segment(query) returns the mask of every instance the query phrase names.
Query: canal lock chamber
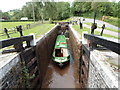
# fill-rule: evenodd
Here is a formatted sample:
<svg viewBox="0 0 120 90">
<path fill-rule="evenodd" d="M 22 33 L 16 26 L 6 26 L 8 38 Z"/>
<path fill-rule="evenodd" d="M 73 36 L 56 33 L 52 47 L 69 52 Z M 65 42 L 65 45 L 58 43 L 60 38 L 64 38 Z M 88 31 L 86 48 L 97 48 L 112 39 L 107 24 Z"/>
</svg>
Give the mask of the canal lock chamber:
<svg viewBox="0 0 120 90">
<path fill-rule="evenodd" d="M 108 70 L 108 66 L 104 66 L 103 68 L 103 63 L 101 63 L 101 61 L 97 54 L 98 52 L 100 53 L 104 52 L 96 51 L 89 51 L 84 44 L 81 44 L 79 36 L 78 36 L 76 31 L 70 25 L 62 24 L 58 24 L 60 25 L 55 25 L 52 29 L 43 36 L 36 40 L 36 45 L 34 46 L 29 47 L 22 51 L 18 53 L 14 53 L 6 54 L 4 56 L 9 55 L 9 59 L 5 59 L 4 61 L 9 60 L 9 62 L 4 65 L 1 66 L 3 66 L 0 70 L 0 89 L 17 88 L 44 88 L 87 88 L 95 87 L 100 88 L 106 87 L 104 88 L 113 88 L 117 87 L 117 80 L 112 80 L 115 78 L 118 78 L 115 73 L 106 73 L 106 70 Z M 68 33 L 64 33 L 67 38 L 66 38 L 69 49 L 71 55 L 70 62 L 62 68 L 61 68 L 52 61 L 52 55 L 57 36 L 57 35 L 66 30 L 67 28 Z M 117 56 L 115 53 L 109 51 L 103 51 L 109 54 L 110 53 Z M 109 76 L 114 75 L 113 78 Z M 31 38 L 32 40 L 32 36 L 30 36 Z"/>
<path fill-rule="evenodd" d="M 80 41 L 77 40 L 76 36 L 71 28 L 72 27 L 67 24 L 62 24 L 64 25 L 58 24 L 60 25 L 56 25 L 49 31 L 43 36 L 39 38 L 36 42 L 36 45 L 31 47 L 27 48 L 14 56 L 8 64 L 2 68 L 3 76 L 1 76 L 1 78 L 0 89 L 11 88 L 80 88 L 79 79 L 79 66 L 80 50 L 81 46 Z M 59 34 L 62 32 L 66 31 L 67 29 L 67 34 L 66 32 L 64 33 L 67 39 L 66 39 L 68 44 L 69 50 L 71 55 L 70 62 L 62 68 L 53 63 L 52 59 L 52 55 L 57 36 Z M 6 66 L 7 66 L 8 70 L 6 71 Z"/>
<path fill-rule="evenodd" d="M 33 88 L 70 88 L 86 88 L 91 87 L 92 84 L 93 85 L 100 85 L 99 87 L 104 87 L 108 88 L 108 85 L 106 84 L 107 80 L 104 82 L 103 82 L 106 78 L 102 79 L 104 78 L 100 76 L 96 77 L 98 73 L 99 72 L 100 74 L 102 69 L 103 71 L 102 67 L 99 66 L 99 68 L 101 68 L 97 73 L 97 71 L 96 67 L 94 67 L 96 63 L 92 65 L 92 61 L 90 59 L 90 52 L 85 46 L 81 44 L 79 37 L 76 32 L 71 26 L 72 25 L 64 25 L 64 23 L 62 27 L 62 25 L 57 25 L 51 30 L 47 33 L 40 39 L 35 47 L 36 56 L 37 64 L 37 69 L 39 73 L 38 74 L 38 79 L 36 76 L 31 83 L 33 83 L 33 86 L 31 85 Z M 64 66 L 64 68 L 61 68 L 53 63 L 52 59 L 52 55 L 54 48 L 55 43 L 58 33 L 59 35 L 61 31 L 59 30 L 66 30 L 66 28 L 68 29 L 68 33 L 65 33 L 67 38 L 67 41 L 69 49 L 71 56 L 70 62 L 69 64 Z M 93 82 L 92 80 L 96 80 L 97 77 L 98 81 L 96 83 L 95 81 Z M 99 78 L 101 78 L 101 80 L 99 83 Z M 93 79 L 92 75 L 95 75 Z M 97 87 L 99 86 L 92 86 L 93 87 Z M 96 61 L 98 61 L 97 59 Z M 105 66 L 104 68 L 106 68 Z M 31 72 L 31 69 L 30 70 Z"/>
<path fill-rule="evenodd" d="M 59 24 L 52 30 L 41 39 L 40 40 L 37 44 L 36 47 L 36 51 L 38 63 L 38 68 L 40 75 L 40 82 L 39 84 L 41 88 L 80 88 L 79 79 L 79 65 L 80 51 L 81 45 L 78 41 L 76 37 L 71 29 L 71 27 L 67 24 Z M 59 34 L 64 34 L 66 37 L 67 42 L 70 53 L 70 62 L 66 65 L 63 66 L 63 68 L 61 68 L 52 61 L 52 55 L 54 48 L 55 43 L 56 41 L 57 35 L 61 35 Z M 67 81 L 69 82 L 67 83 L 63 83 Z"/>
</svg>

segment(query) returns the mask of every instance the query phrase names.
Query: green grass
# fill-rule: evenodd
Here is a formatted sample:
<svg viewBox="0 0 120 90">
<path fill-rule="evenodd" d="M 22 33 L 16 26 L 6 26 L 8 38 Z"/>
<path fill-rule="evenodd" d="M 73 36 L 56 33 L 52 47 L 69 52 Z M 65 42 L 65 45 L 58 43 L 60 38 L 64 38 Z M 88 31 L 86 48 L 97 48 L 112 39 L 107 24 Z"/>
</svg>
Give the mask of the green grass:
<svg viewBox="0 0 120 90">
<path fill-rule="evenodd" d="M 118 17 L 106 16 L 105 15 L 106 19 L 104 21 L 113 25 L 114 25 L 118 27 L 120 27 L 120 25 L 118 23 Z M 93 12 L 89 13 L 91 12 L 82 14 L 82 17 L 88 18 L 92 18 L 93 20 L 94 16 L 94 13 Z M 97 13 L 96 18 L 96 19 L 101 20 L 102 20 L 102 16 L 104 15 Z"/>
<path fill-rule="evenodd" d="M 120 25 L 118 23 L 118 17 L 106 16 L 105 15 L 106 19 L 104 21 L 111 24 L 120 28 Z M 94 12 L 87 12 L 89 13 L 85 13 L 81 14 L 81 17 L 79 14 L 79 17 L 89 18 L 93 19 L 94 17 Z M 101 20 L 102 20 L 102 16 L 104 15 L 97 13 L 96 18 L 96 19 Z"/>
<path fill-rule="evenodd" d="M 118 23 L 118 17 L 106 16 L 104 17 L 106 17 L 104 21 L 105 22 L 106 22 L 115 26 L 119 27 L 120 29 L 120 25 Z M 94 16 L 93 12 L 89 13 L 85 13 L 81 16 L 77 16 L 80 17 L 89 18 L 93 19 L 94 17 Z M 97 14 L 96 19 L 98 20 L 102 20 L 102 15 Z M 65 20 L 61 20 L 64 21 L 69 21 L 73 19 L 71 18 L 69 18 Z"/>
<path fill-rule="evenodd" d="M 82 24 L 86 24 L 90 26 L 93 24 L 89 22 L 85 22 Z"/>
<path fill-rule="evenodd" d="M 111 28 L 106 27 L 105 29 L 116 32 L 120 33 L 120 30 L 116 30 Z"/>
<path fill-rule="evenodd" d="M 118 23 L 118 18 L 116 17 L 106 16 L 105 22 L 109 23 L 118 27 L 120 27 L 120 25 Z"/>
<path fill-rule="evenodd" d="M 108 27 L 105 27 L 105 29 L 111 31 L 115 32 L 120 33 L 120 30 L 113 29 Z M 90 26 L 92 25 L 90 24 L 92 23 L 88 22 L 83 23 L 86 24 Z M 97 26 L 97 28 L 101 29 L 103 27 Z"/>
<path fill-rule="evenodd" d="M 73 19 L 71 18 L 66 18 L 68 19 L 60 20 L 54 20 L 54 22 L 69 22 Z"/>
<path fill-rule="evenodd" d="M 25 21 L 27 22 L 0 22 L 0 23 L 2 27 L 0 27 L 0 29 L 7 28 L 9 29 L 20 25 L 24 25 L 33 23 L 35 22 L 29 22 Z"/>
<path fill-rule="evenodd" d="M 82 29 L 80 29 L 79 25 L 72 25 L 72 26 L 80 35 L 81 36 L 82 36 L 82 32 L 84 31 L 88 31 L 89 34 L 90 32 L 90 28 L 85 28 L 85 27 Z M 106 34 L 103 34 L 104 37 L 108 37 L 118 39 L 120 39 L 120 37 L 117 37 Z M 93 33 L 96 35 L 100 35 L 100 32 L 96 31 Z M 81 38 L 82 37 L 80 37 L 80 38 Z"/>
<path fill-rule="evenodd" d="M 116 39 L 120 39 L 120 37 L 117 37 L 106 34 L 103 34 L 104 37 L 108 37 Z M 97 35 L 100 35 L 100 32 L 99 31 L 95 31 L 96 36 Z"/>
<path fill-rule="evenodd" d="M 38 25 L 30 29 L 23 30 L 23 35 L 26 36 L 32 33 L 36 34 L 35 35 L 35 39 L 39 38 L 39 36 L 40 38 L 42 34 L 43 35 L 51 29 L 54 25 L 55 24 L 42 24 Z M 11 34 L 10 35 L 11 38 L 18 37 L 20 36 L 20 34 L 18 31 L 17 33 Z M 2 51 L 6 49 L 9 49 L 13 47 L 13 45 L 2 49 L 0 49 L 0 51 Z M 5 39 L 7 39 L 7 36 L 2 36 L 1 38 L 0 36 L 0 40 Z M 24 42 L 23 41 L 23 43 L 24 43 Z"/>
<path fill-rule="evenodd" d="M 35 38 L 41 37 L 39 36 L 44 34 L 51 29 L 54 25 L 55 24 L 41 24 L 37 26 L 30 29 L 23 30 L 23 35 L 25 36 L 31 34 L 29 33 L 34 33 L 35 34 Z M 11 38 L 15 37 L 19 37 L 20 35 L 20 33 L 18 31 L 17 33 L 11 34 L 10 35 Z M 4 39 L 7 39 L 7 36 L 3 36 L 0 38 Z"/>
<path fill-rule="evenodd" d="M 28 21 L 24 21 L 26 22 L 0 22 L 0 33 L 4 33 L 3 29 L 4 31 L 4 28 L 11 29 L 17 27 L 15 26 L 23 25 L 21 26 L 26 27 L 26 24 L 33 24 L 35 22 L 30 21 L 32 22 Z"/>
<path fill-rule="evenodd" d="M 89 29 L 84 27 L 83 29 L 80 29 L 79 25 L 72 25 L 73 28 L 80 34 L 80 38 L 82 38 L 82 32 L 84 31 L 88 31 L 89 34 L 90 32 L 90 30 Z"/>
</svg>

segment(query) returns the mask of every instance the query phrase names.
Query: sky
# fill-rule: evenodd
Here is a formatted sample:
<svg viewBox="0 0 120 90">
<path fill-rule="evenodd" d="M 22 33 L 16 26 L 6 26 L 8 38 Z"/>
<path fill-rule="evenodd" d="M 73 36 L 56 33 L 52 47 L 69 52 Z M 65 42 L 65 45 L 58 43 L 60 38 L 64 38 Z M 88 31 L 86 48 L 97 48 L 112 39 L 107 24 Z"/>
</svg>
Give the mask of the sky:
<svg viewBox="0 0 120 90">
<path fill-rule="evenodd" d="M 33 0 L 1 0 L 0 3 L 0 10 L 2 10 L 2 12 L 6 12 L 10 10 L 17 9 L 23 8 L 21 7 L 27 3 L 25 2 L 31 1 Z"/>
<path fill-rule="evenodd" d="M 21 9 L 23 6 L 24 4 L 25 6 L 26 2 L 31 2 L 33 0 L 1 0 L 0 3 L 0 10 L 2 10 L 2 12 L 6 12 L 10 10 L 17 9 Z M 66 1 L 70 2 L 71 1 L 71 2 L 75 0 L 56 0 L 57 1 Z M 120 0 L 109 0 L 112 1 L 116 1 L 116 2 L 120 1 Z M 97 0 L 100 1 L 102 0 Z"/>
</svg>

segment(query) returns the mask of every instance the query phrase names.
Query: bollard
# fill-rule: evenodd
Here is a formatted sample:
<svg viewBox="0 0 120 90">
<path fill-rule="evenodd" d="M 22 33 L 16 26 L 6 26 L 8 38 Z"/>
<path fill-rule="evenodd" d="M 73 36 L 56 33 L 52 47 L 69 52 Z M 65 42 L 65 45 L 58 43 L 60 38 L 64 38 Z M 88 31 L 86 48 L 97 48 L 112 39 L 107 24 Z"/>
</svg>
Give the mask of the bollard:
<svg viewBox="0 0 120 90">
<path fill-rule="evenodd" d="M 4 32 L 5 32 L 8 38 L 10 38 L 10 36 L 9 36 L 7 28 L 4 28 Z"/>
<path fill-rule="evenodd" d="M 82 23 L 80 21 L 80 29 L 84 28 L 83 27 Z"/>
<path fill-rule="evenodd" d="M 83 27 L 81 20 L 80 18 L 79 21 L 80 29 L 84 28 Z"/>
<path fill-rule="evenodd" d="M 20 36 L 23 36 L 22 29 L 22 25 L 20 25 L 19 28 Z"/>
<path fill-rule="evenodd" d="M 96 13 L 95 11 L 94 14 L 94 22 L 92 23 L 91 30 L 91 34 L 95 35 L 94 34 L 94 31 L 97 27 L 97 23 L 95 23 Z"/>
<path fill-rule="evenodd" d="M 93 23 L 91 27 L 91 34 L 94 34 L 94 31 L 97 27 L 97 23 Z"/>
<path fill-rule="evenodd" d="M 101 34 L 100 32 L 101 37 L 103 35 L 103 31 L 105 28 L 105 24 L 103 24 Z"/>
</svg>

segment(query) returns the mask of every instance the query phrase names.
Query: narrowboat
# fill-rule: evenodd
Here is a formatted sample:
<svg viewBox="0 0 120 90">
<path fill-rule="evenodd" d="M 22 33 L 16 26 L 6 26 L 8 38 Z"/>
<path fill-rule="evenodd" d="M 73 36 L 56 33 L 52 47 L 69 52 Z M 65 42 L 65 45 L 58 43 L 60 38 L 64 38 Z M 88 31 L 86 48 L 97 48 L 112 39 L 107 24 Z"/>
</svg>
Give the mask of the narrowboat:
<svg viewBox="0 0 120 90">
<path fill-rule="evenodd" d="M 68 47 L 65 36 L 63 35 L 58 35 L 56 41 L 54 48 L 53 54 L 52 57 L 53 55 L 52 59 L 54 62 L 58 63 L 59 66 L 63 66 L 64 64 L 65 63 L 69 61 L 70 57 L 70 53 L 69 52 Z"/>
</svg>

